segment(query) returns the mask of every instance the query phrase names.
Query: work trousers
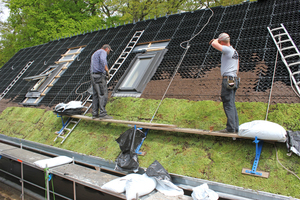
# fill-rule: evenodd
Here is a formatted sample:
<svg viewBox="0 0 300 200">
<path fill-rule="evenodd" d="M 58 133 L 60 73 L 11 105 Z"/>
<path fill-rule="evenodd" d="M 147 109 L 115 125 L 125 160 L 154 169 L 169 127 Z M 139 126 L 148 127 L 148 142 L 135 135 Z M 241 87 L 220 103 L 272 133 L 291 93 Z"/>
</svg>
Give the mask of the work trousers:
<svg viewBox="0 0 300 200">
<path fill-rule="evenodd" d="M 228 81 L 225 77 L 222 82 L 221 97 L 223 103 L 223 107 L 226 115 L 227 117 L 227 122 L 226 127 L 227 131 L 232 132 L 238 132 L 239 128 L 239 121 L 237 112 L 235 104 L 235 94 L 239 84 L 238 82 L 237 87 L 235 87 L 232 89 L 228 89 Z"/>
<path fill-rule="evenodd" d="M 101 74 L 91 74 L 91 80 L 93 88 L 93 94 L 92 111 L 92 115 L 95 116 L 103 117 L 103 116 L 107 115 L 107 111 L 106 111 L 105 107 L 107 103 L 108 97 L 108 92 L 106 79 L 105 74 L 99 73 Z M 98 114 L 99 108 L 100 110 L 99 116 Z"/>
</svg>

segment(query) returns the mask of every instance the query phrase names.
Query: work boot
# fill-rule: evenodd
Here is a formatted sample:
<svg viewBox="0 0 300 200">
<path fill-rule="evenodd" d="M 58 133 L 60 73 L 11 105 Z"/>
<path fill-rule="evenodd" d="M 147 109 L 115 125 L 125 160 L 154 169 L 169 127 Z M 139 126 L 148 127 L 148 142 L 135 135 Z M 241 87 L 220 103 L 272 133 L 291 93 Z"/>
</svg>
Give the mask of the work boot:
<svg viewBox="0 0 300 200">
<path fill-rule="evenodd" d="M 226 128 L 221 130 L 218 132 L 225 133 L 234 133 L 234 131 L 230 132 L 232 131 L 228 131 Z"/>
<path fill-rule="evenodd" d="M 109 115 L 104 115 L 106 116 L 101 116 L 98 118 L 103 119 L 113 119 L 113 117 Z"/>
</svg>

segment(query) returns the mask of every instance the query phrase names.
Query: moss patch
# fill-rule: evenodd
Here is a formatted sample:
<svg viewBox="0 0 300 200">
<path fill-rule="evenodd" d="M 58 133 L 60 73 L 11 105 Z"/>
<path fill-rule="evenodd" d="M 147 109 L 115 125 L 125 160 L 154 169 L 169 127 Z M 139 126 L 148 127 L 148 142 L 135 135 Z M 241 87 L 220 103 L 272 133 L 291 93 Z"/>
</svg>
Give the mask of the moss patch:
<svg viewBox="0 0 300 200">
<path fill-rule="evenodd" d="M 299 180 L 281 167 L 277 161 L 274 144 L 264 143 L 262 152 L 257 170 L 269 172 L 271 176 L 267 179 L 241 174 L 242 168 L 252 168 L 253 161 L 255 156 L 255 144 L 250 140 L 234 140 L 227 138 L 153 130 L 150 130 L 141 150 L 148 153 L 144 156 L 139 157 L 140 166 L 147 168 L 154 160 L 158 160 L 169 172 L 238 186 L 255 190 L 263 191 L 300 198 L 299 191 L 300 187 Z M 130 128 L 126 125 L 82 120 L 66 141 L 62 145 L 60 137 L 54 143 L 55 134 L 62 126 L 61 119 L 51 112 L 39 109 L 20 107 L 9 107 L 0 114 L 0 133 L 13 137 L 20 138 L 53 146 L 114 161 L 120 152 L 119 146 L 116 141 L 120 134 Z M 176 124 L 178 127 L 204 129 L 209 129 L 209 126 L 214 126 L 214 130 L 224 129 L 226 122 L 226 117 L 223 110 L 222 103 L 211 101 L 192 101 L 176 99 L 164 99 L 153 120 L 156 123 Z M 107 110 L 115 119 L 132 120 L 150 122 L 160 102 L 161 101 L 137 98 L 111 98 L 107 106 Z M 290 130 L 300 130 L 299 116 L 300 112 L 300 104 L 278 104 L 270 106 L 268 120 L 277 123 Z M 267 104 L 263 103 L 236 103 L 239 116 L 240 124 L 255 120 L 263 120 L 266 114 Z M 282 164 L 299 175 L 300 171 L 300 158 L 294 154 L 290 157 L 286 155 L 286 146 L 282 143 L 276 143 L 279 160 Z"/>
</svg>

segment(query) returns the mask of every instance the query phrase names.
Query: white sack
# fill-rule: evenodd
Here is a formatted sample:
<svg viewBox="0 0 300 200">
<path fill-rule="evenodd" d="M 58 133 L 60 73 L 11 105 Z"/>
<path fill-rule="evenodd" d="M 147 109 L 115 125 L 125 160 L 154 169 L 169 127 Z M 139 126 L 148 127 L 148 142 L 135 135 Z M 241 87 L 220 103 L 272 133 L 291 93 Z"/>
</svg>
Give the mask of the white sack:
<svg viewBox="0 0 300 200">
<path fill-rule="evenodd" d="M 83 106 L 81 101 L 70 101 L 70 102 L 66 104 L 67 103 L 60 103 L 55 106 L 55 111 L 62 112 L 68 109 L 77 109 L 84 108 L 84 106 Z"/>
<path fill-rule="evenodd" d="M 131 179 L 127 180 L 126 185 L 126 198 L 127 200 L 131 200 L 136 198 L 136 196 L 137 192 L 139 197 L 140 197 L 150 193 L 155 189 L 156 185 L 156 181 L 154 178 L 150 177 L 147 176 L 146 173 L 142 175 L 139 175 L 139 177 L 135 177 Z"/>
<path fill-rule="evenodd" d="M 41 168 L 44 168 L 49 167 L 47 168 L 54 167 L 60 165 L 69 163 L 73 161 L 73 159 L 66 156 L 59 156 L 57 157 L 46 159 L 41 160 L 37 161 L 34 162 L 35 165 Z"/>
<path fill-rule="evenodd" d="M 193 199 L 194 200 L 218 200 L 219 196 L 217 193 L 210 189 L 209 188 L 207 184 L 208 183 L 205 183 L 201 185 L 193 188 L 193 191 L 191 195 Z"/>
<path fill-rule="evenodd" d="M 81 105 L 83 103 L 80 101 L 71 101 L 68 103 L 67 104 L 65 108 L 66 109 L 71 109 L 82 108 L 85 106 Z"/>
<path fill-rule="evenodd" d="M 258 139 L 265 140 L 273 140 L 281 142 L 285 142 L 286 140 L 286 131 L 283 127 L 278 124 L 272 122 L 261 120 L 255 120 L 255 121 L 244 123 L 239 126 L 239 131 L 238 135 L 243 137 L 254 138 L 255 138 L 256 135 Z"/>
<path fill-rule="evenodd" d="M 157 190 L 165 195 L 170 196 L 176 196 L 183 195 L 184 193 L 184 191 L 180 188 L 175 185 L 170 181 L 166 180 L 160 180 L 156 179 L 157 183 L 156 188 Z"/>
<path fill-rule="evenodd" d="M 121 193 L 125 192 L 125 188 L 127 180 L 134 178 L 138 178 L 142 175 L 136 174 L 129 174 L 123 177 L 117 178 L 104 184 L 101 188 L 115 193 Z"/>
</svg>

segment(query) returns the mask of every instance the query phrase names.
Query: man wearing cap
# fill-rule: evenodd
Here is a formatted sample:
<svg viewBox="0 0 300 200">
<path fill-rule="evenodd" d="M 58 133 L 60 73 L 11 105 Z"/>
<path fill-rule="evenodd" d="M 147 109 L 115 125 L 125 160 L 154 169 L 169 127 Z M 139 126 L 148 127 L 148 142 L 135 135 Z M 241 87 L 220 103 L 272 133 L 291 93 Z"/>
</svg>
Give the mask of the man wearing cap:
<svg viewBox="0 0 300 200">
<path fill-rule="evenodd" d="M 112 51 L 111 47 L 107 44 L 106 44 L 102 46 L 102 48 L 95 51 L 91 58 L 91 66 L 90 70 L 91 74 L 91 80 L 93 88 L 93 92 L 92 113 L 92 117 L 93 119 L 97 118 L 104 119 L 111 119 L 114 117 L 109 116 L 105 108 L 108 98 L 108 91 L 107 87 L 106 76 L 109 75 L 109 72 L 107 64 L 107 55 Z M 100 108 L 100 113 L 98 114 L 99 110 Z"/>
<path fill-rule="evenodd" d="M 235 104 L 235 94 L 237 89 L 239 85 L 239 79 L 237 76 L 239 69 L 239 57 L 237 52 L 230 44 L 230 36 L 226 33 L 221 33 L 217 39 L 212 39 L 209 44 L 216 49 L 222 52 L 221 61 L 221 70 L 222 82 L 221 97 L 223 104 L 223 106 L 227 119 L 226 129 L 221 130 L 220 132 L 227 133 L 237 133 L 239 130 L 239 121 L 237 112 Z"/>
</svg>

